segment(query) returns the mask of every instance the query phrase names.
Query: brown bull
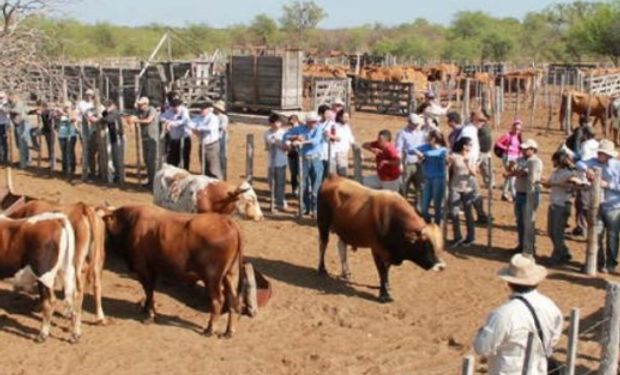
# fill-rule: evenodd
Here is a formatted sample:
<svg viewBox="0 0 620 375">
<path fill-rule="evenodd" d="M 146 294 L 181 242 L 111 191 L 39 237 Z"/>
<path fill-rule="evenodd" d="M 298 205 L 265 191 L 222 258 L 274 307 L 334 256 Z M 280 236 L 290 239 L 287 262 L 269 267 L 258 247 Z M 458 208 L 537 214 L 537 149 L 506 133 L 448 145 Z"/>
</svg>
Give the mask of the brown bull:
<svg viewBox="0 0 620 375">
<path fill-rule="evenodd" d="M 606 123 L 607 119 L 611 118 L 614 113 L 613 106 L 613 99 L 607 96 L 589 95 L 589 94 L 577 91 L 571 91 L 562 94 L 562 100 L 559 119 L 560 121 L 560 129 L 564 128 L 563 124 L 567 115 L 572 116 L 573 114 L 577 114 L 580 116 L 587 116 L 589 110 L 589 115 L 595 118 L 593 125 L 594 127 L 598 121 L 601 123 L 602 128 L 606 131 Z M 567 114 L 566 109 L 569 95 L 571 98 L 571 113 Z"/>
<path fill-rule="evenodd" d="M 238 295 L 239 281 L 242 264 L 242 239 L 239 226 L 231 218 L 218 214 L 209 213 L 197 215 L 171 212 L 160 208 L 148 206 L 126 206 L 114 210 L 103 215 L 108 235 L 107 247 L 121 254 L 132 271 L 136 273 L 146 295 L 144 311 L 147 315 L 146 323 L 155 319 L 154 294 L 156 283 L 160 277 L 169 277 L 180 281 L 193 283 L 200 279 L 206 284 L 211 305 L 211 315 L 207 328 L 203 331 L 207 335 L 213 335 L 213 325 L 219 317 L 225 302 L 230 311 L 225 337 L 231 337 L 234 332 L 234 325 L 239 313 L 240 305 Z"/>
<path fill-rule="evenodd" d="M 67 216 L 73 228 L 75 236 L 75 248 L 74 264 L 76 271 L 76 295 L 75 308 L 78 322 L 81 322 L 82 304 L 87 280 L 93 285 L 95 298 L 97 320 L 97 324 L 105 324 L 106 320 L 102 306 L 102 276 L 105 257 L 104 243 L 105 239 L 105 230 L 103 222 L 96 214 L 92 208 L 82 203 L 63 205 L 51 203 L 40 200 L 35 200 L 29 202 L 10 213 L 9 217 L 16 219 L 31 217 L 43 213 L 52 211 L 61 212 Z M 81 336 L 81 327 L 78 323 L 77 337 Z"/>
<path fill-rule="evenodd" d="M 366 188 L 354 181 L 336 176 L 329 176 L 321 187 L 318 199 L 319 259 L 318 271 L 321 275 L 326 273 L 324 258 L 330 230 L 336 233 L 339 238 L 338 248 L 342 266 L 343 277 L 350 278 L 350 272 L 347 260 L 347 245 L 357 248 L 370 248 L 380 277 L 380 301 L 385 302 L 392 301 L 389 291 L 388 273 L 391 265 L 399 265 L 405 260 L 410 260 L 427 270 L 441 270 L 446 266 L 439 257 L 443 249 L 443 241 L 440 228 L 434 224 L 427 224 L 404 198 L 398 194 L 392 192 L 373 190 Z"/>
</svg>

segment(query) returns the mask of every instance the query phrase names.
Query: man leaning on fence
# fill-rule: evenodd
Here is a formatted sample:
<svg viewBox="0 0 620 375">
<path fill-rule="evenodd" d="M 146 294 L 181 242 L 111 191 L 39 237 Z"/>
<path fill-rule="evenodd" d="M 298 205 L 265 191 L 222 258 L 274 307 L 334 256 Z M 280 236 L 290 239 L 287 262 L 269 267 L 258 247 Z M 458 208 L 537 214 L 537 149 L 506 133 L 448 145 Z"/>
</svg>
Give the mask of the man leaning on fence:
<svg viewBox="0 0 620 375">
<path fill-rule="evenodd" d="M 195 119 L 195 127 L 194 131 L 200 140 L 199 157 L 201 161 L 202 173 L 208 176 L 222 180 L 222 174 L 220 162 L 220 118 L 217 114 L 224 111 L 223 103 L 218 102 L 214 104 L 212 108 L 203 108 L 202 117 Z"/>
<path fill-rule="evenodd" d="M 508 283 L 511 294 L 509 300 L 489 315 L 484 326 L 480 328 L 475 338 L 474 347 L 477 354 L 488 358 L 488 375 L 522 375 L 529 332 L 534 334 L 532 353 L 527 371 L 527 375 L 545 375 L 550 368 L 548 358 L 552 355 L 554 347 L 558 342 L 562 332 L 563 318 L 561 311 L 553 301 L 536 290 L 538 285 L 546 278 L 547 270 L 543 267 L 536 264 L 534 258 L 520 254 L 516 254 L 512 258 L 509 265 L 498 272 L 499 278 Z"/>
<path fill-rule="evenodd" d="M 19 153 L 19 166 L 23 169 L 29 166 L 30 160 L 28 145 L 30 134 L 27 119 L 27 113 L 26 106 L 16 93 L 9 94 L 8 107 L 9 116 L 13 124 L 16 141 Z"/>
<path fill-rule="evenodd" d="M 158 150 L 157 148 L 159 135 L 159 116 L 157 110 L 150 105 L 149 97 L 142 97 L 137 101 L 136 106 L 137 112 L 134 120 L 139 126 L 141 134 L 143 157 L 147 173 L 147 182 L 142 186 L 146 188 L 151 188 L 156 171 L 157 166 Z"/>
</svg>

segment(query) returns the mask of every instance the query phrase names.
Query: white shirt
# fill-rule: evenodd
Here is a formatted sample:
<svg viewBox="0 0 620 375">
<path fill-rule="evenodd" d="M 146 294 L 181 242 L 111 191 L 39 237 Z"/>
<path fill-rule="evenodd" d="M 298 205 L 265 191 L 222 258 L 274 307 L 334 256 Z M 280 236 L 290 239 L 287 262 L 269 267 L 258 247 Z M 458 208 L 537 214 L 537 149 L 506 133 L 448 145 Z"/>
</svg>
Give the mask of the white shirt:
<svg viewBox="0 0 620 375">
<path fill-rule="evenodd" d="M 480 156 L 480 147 L 478 135 L 478 127 L 475 125 L 470 123 L 465 125 L 462 129 L 457 141 L 465 137 L 471 138 L 472 146 L 470 152 L 469 160 L 471 164 L 477 164 Z"/>
<path fill-rule="evenodd" d="M 5 102 L 0 102 L 0 125 L 7 125 L 9 122 L 9 117 L 7 105 L 8 105 L 7 101 L 3 101 Z"/>
<path fill-rule="evenodd" d="M 597 151 L 599 147 L 599 143 L 595 138 L 594 140 L 593 138 L 586 141 L 581 144 L 581 161 L 586 161 L 594 158 L 597 157 Z"/>
<path fill-rule="evenodd" d="M 227 132 L 229 121 L 228 117 L 227 115 L 222 113 L 218 115 L 219 119 L 219 128 L 220 136 L 224 136 L 222 135 Z"/>
<path fill-rule="evenodd" d="M 547 354 L 551 355 L 562 333 L 563 319 L 562 313 L 552 300 L 536 291 L 533 291 L 522 295 L 533 307 L 539 320 L 545 340 L 544 349 L 538 336 L 533 316 L 523 302 L 517 299 L 511 299 L 489 315 L 485 324 L 478 332 L 474 342 L 474 348 L 477 354 L 486 357 L 488 361 L 488 375 L 521 375 L 529 331 L 535 334 L 532 360 L 528 375 L 547 375 Z"/>
<path fill-rule="evenodd" d="M 195 118 L 194 123 L 194 128 L 200 132 L 201 143 L 204 145 L 208 145 L 216 142 L 220 139 L 220 134 L 221 118 L 217 115 L 210 111 L 206 116 L 202 116 Z"/>
<path fill-rule="evenodd" d="M 284 144 L 283 139 L 286 130 L 281 128 L 275 131 L 272 129 L 267 130 L 264 135 L 265 148 L 269 153 L 269 162 L 268 160 L 269 167 L 272 167 L 272 163 L 275 168 L 287 166 L 288 162 L 288 156 L 283 147 Z"/>
<path fill-rule="evenodd" d="M 329 146 L 327 141 L 322 142 L 321 156 L 321 160 L 326 161 L 329 159 Z M 331 126 L 335 126 L 337 124 L 333 121 L 325 121 L 327 122 L 317 124 L 320 128 L 322 133 L 325 134 L 325 132 L 329 132 L 331 128 Z M 327 139 L 324 135 L 324 139 L 326 140 Z M 332 154 L 334 152 L 333 148 L 332 150 Z"/>
<path fill-rule="evenodd" d="M 349 125 L 337 123 L 335 127 L 336 136 L 339 140 L 332 143 L 332 158 L 336 157 L 336 153 L 348 153 L 351 147 L 355 142 L 355 140 Z"/>
<path fill-rule="evenodd" d="M 406 154 L 406 159 L 405 157 L 406 164 L 415 164 L 420 160 L 414 150 L 428 143 L 428 132 L 422 127 L 418 125 L 414 130 L 407 126 L 397 134 L 396 141 L 396 147 L 400 155 Z"/>
<path fill-rule="evenodd" d="M 82 100 L 77 104 L 76 108 L 80 114 L 80 115 L 85 116 L 87 112 L 93 109 L 94 109 L 94 102 L 84 101 L 86 100 Z"/>
<path fill-rule="evenodd" d="M 440 105 L 437 101 L 433 100 L 434 101 L 430 101 L 429 105 L 425 108 L 424 113 L 427 116 L 439 123 L 440 117 L 446 115 L 448 111 L 447 107 L 444 107 Z"/>
</svg>

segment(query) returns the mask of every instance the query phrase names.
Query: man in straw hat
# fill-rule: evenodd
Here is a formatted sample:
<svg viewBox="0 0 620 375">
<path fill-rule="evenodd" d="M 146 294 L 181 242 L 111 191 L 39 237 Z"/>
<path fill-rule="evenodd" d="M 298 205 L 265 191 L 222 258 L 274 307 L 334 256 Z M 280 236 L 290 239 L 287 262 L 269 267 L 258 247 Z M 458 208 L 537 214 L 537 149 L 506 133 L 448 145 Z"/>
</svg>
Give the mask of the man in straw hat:
<svg viewBox="0 0 620 375">
<path fill-rule="evenodd" d="M 607 233 L 607 241 L 606 252 L 599 251 L 599 272 L 614 272 L 618 264 L 619 235 L 620 227 L 620 162 L 617 158 L 618 154 L 612 141 L 604 139 L 599 142 L 599 147 L 597 151 L 597 157 L 589 160 L 578 163 L 577 167 L 581 171 L 585 171 L 586 179 L 591 182 L 595 179 L 594 168 L 601 168 L 602 172 L 601 180 L 601 186 L 604 192 L 600 207 L 600 215 L 604 228 Z M 599 231 L 602 232 L 601 223 L 598 223 Z"/>
<path fill-rule="evenodd" d="M 156 171 L 158 154 L 158 144 L 160 132 L 159 127 L 159 115 L 156 109 L 150 105 L 150 101 L 148 97 L 141 97 L 136 104 L 137 113 L 133 119 L 139 126 L 141 134 L 143 157 L 147 173 L 147 182 L 142 186 L 146 188 L 151 188 Z"/>
<path fill-rule="evenodd" d="M 222 102 L 216 102 L 211 108 L 207 107 L 203 108 L 202 116 L 195 123 L 194 133 L 200 138 L 199 157 L 202 167 L 202 173 L 213 178 L 222 179 L 222 174 L 220 160 L 220 120 L 219 113 L 223 113 L 225 109 Z"/>
<path fill-rule="evenodd" d="M 475 338 L 474 347 L 476 354 L 488 358 L 488 375 L 519 375 L 523 374 L 523 368 L 527 339 L 530 332 L 534 334 L 532 355 L 527 373 L 540 375 L 547 374 L 548 368 L 548 360 L 562 333 L 563 319 L 561 311 L 553 301 L 537 291 L 537 287 L 545 278 L 548 272 L 545 268 L 537 264 L 533 258 L 522 254 L 517 254 L 512 257 L 509 265 L 498 272 L 499 278 L 508 283 L 511 294 L 509 301 L 503 304 L 489 315 L 484 326 L 480 328 Z"/>
<path fill-rule="evenodd" d="M 506 173 L 510 176 L 515 176 L 515 187 L 516 195 L 514 203 L 514 207 L 518 236 L 518 245 L 513 252 L 522 252 L 524 248 L 525 234 L 525 220 L 531 220 L 531 227 L 535 228 L 536 211 L 540 201 L 541 181 L 543 170 L 543 161 L 537 156 L 538 148 L 538 143 L 531 138 L 520 144 L 523 156 L 517 159 L 516 165 Z M 530 193 L 533 200 L 532 211 L 532 215 L 529 219 L 525 217 L 526 211 L 527 200 Z M 535 234 L 531 240 L 533 241 L 532 248 L 535 252 Z"/>
<path fill-rule="evenodd" d="M 395 145 L 400 157 L 404 156 L 404 166 L 403 179 L 401 187 L 401 194 L 407 199 L 410 185 L 413 184 L 414 188 L 414 198 L 417 209 L 420 209 L 421 197 L 421 192 L 424 180 L 424 176 L 420 158 L 416 152 L 419 147 L 428 144 L 428 136 L 429 130 L 424 127 L 424 120 L 419 114 L 409 114 L 407 125 L 402 130 L 397 133 Z"/>
</svg>

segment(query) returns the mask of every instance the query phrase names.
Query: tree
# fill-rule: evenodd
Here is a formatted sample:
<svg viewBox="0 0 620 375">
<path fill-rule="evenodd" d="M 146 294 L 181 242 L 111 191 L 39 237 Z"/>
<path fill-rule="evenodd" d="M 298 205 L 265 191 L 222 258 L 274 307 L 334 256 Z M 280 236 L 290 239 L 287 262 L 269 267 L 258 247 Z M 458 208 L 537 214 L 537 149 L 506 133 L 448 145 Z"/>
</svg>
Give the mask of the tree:
<svg viewBox="0 0 620 375">
<path fill-rule="evenodd" d="M 568 32 L 568 37 L 572 42 L 570 46 L 584 50 L 592 54 L 603 56 L 610 58 L 617 67 L 620 62 L 620 1 L 613 1 L 615 2 L 599 4 L 595 10 L 589 14 L 585 16 L 571 27 Z"/>
<path fill-rule="evenodd" d="M 307 31 L 315 28 L 321 21 L 327 17 L 327 12 L 312 0 L 308 1 L 300 1 L 298 0 L 283 6 L 283 14 L 280 20 L 282 28 L 288 31 L 295 32 L 298 38 L 298 44 L 303 45 L 305 40 L 304 38 Z"/>
<path fill-rule="evenodd" d="M 258 14 L 254 19 L 252 23 L 249 28 L 250 33 L 254 35 L 258 40 L 259 43 L 266 46 L 274 45 L 277 41 L 278 35 L 278 27 L 276 22 L 270 17 L 265 14 Z"/>
</svg>

